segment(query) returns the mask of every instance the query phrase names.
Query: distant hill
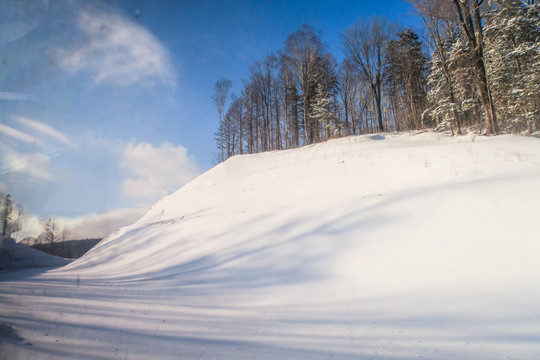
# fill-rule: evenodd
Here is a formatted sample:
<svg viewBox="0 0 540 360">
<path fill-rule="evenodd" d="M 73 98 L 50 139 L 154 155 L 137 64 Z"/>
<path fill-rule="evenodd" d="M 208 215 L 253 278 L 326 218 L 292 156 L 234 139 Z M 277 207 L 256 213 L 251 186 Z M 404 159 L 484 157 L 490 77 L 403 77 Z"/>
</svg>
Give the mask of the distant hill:
<svg viewBox="0 0 540 360">
<path fill-rule="evenodd" d="M 82 239 L 80 240 L 69 240 L 60 242 L 56 242 L 52 244 L 44 243 L 38 243 L 31 246 L 33 248 L 57 256 L 65 258 L 74 259 L 79 258 L 100 242 L 103 239 Z"/>
</svg>

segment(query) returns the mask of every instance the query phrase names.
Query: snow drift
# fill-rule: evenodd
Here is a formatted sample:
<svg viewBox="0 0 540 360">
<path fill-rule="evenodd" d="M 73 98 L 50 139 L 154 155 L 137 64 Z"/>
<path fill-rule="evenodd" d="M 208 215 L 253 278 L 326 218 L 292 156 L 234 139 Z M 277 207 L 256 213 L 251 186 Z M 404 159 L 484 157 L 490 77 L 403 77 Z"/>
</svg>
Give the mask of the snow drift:
<svg viewBox="0 0 540 360">
<path fill-rule="evenodd" d="M 539 139 L 510 136 L 486 137 L 451 137 L 446 134 L 427 133 L 412 135 L 377 135 L 343 138 L 294 150 L 233 157 L 156 203 L 139 221 L 110 235 L 84 256 L 61 269 L 40 275 L 35 281 L 50 282 L 79 307 L 62 317 L 71 319 L 68 332 L 57 332 L 78 348 L 77 358 L 87 358 L 144 357 L 210 359 L 325 358 L 362 358 L 407 359 L 422 356 L 435 359 L 465 358 L 538 357 L 540 336 L 540 268 L 537 264 L 540 253 L 537 221 L 540 214 L 540 144 Z M 11 319 L 10 326 L 24 328 L 22 320 Z M 91 334 L 99 331 L 106 334 L 90 342 Z M 102 324 L 98 328 L 80 327 L 80 323 Z M 76 277 L 76 292 L 69 290 Z M 58 297 L 46 301 L 57 305 Z"/>
</svg>

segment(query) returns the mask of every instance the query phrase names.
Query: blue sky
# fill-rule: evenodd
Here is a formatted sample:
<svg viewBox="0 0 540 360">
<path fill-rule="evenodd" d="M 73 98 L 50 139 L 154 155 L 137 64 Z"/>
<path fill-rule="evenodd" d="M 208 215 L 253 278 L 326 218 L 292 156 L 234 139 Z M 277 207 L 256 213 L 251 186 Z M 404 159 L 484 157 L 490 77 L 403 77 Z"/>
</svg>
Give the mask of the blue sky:
<svg viewBox="0 0 540 360">
<path fill-rule="evenodd" d="M 118 218 L 133 218 L 164 195 L 173 192 L 194 177 L 212 167 L 217 114 L 212 99 L 214 83 L 221 78 L 233 80 L 233 91 L 238 93 L 248 74 L 249 65 L 272 51 L 281 49 L 288 35 L 305 23 L 321 31 L 323 40 L 338 61 L 342 59 L 339 34 L 360 18 L 379 15 L 418 29 L 418 19 L 413 16 L 409 5 L 400 0 L 374 1 L 157 1 L 144 0 L 76 1 L 3 0 L 0 4 L 0 191 L 10 194 L 31 214 L 41 218 L 51 215 L 79 219 L 113 213 Z"/>
</svg>

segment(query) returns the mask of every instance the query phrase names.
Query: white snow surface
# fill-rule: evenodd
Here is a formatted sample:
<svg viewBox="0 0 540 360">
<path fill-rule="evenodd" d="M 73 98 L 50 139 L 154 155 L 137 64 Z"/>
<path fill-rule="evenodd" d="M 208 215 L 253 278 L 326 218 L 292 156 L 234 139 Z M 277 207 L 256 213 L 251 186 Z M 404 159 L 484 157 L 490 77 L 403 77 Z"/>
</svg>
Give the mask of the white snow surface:
<svg viewBox="0 0 540 360">
<path fill-rule="evenodd" d="M 540 139 L 514 136 L 450 136 L 444 133 L 415 134 L 384 134 L 349 137 L 292 150 L 234 157 L 208 171 L 173 194 L 160 200 L 137 222 L 110 235 L 82 258 L 55 270 L 0 271 L 0 359 L 410 359 L 540 359 L 540 351 L 540 181 Z"/>
</svg>

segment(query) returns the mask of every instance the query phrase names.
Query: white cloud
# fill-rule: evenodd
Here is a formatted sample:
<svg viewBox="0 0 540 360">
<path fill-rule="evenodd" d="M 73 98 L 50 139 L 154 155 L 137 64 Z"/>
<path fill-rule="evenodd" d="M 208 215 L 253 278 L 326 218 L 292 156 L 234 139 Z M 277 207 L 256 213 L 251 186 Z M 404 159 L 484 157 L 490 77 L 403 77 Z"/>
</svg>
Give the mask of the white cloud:
<svg viewBox="0 0 540 360">
<path fill-rule="evenodd" d="M 66 144 L 72 145 L 71 140 L 65 135 L 59 131 L 46 124 L 32 120 L 20 116 L 15 119 L 21 124 L 41 133 L 41 134 L 46 135 Z"/>
<path fill-rule="evenodd" d="M 133 175 L 123 182 L 121 186 L 123 195 L 133 198 L 149 200 L 157 200 L 167 194 L 178 189 L 199 174 L 199 169 L 194 159 L 187 154 L 187 149 L 181 146 L 175 146 L 169 143 L 163 143 L 160 147 L 155 147 L 151 144 L 143 142 L 136 144 L 132 143 L 128 144 L 124 151 L 121 165 Z"/>
<path fill-rule="evenodd" d="M 74 218 L 55 217 L 60 229 L 68 231 L 67 239 L 77 240 L 84 239 L 94 239 L 103 238 L 112 232 L 124 226 L 132 224 L 143 216 L 146 210 L 138 208 L 114 209 L 105 213 L 88 215 Z M 43 222 L 48 218 L 39 219 L 39 217 L 31 215 L 26 215 L 23 222 L 23 230 L 13 234 L 13 236 L 18 242 L 29 236 L 36 238 L 43 232 Z"/>
<path fill-rule="evenodd" d="M 62 226 L 69 231 L 68 239 L 74 239 L 97 238 L 103 238 L 113 231 L 119 228 L 133 223 L 139 219 L 144 213 L 147 210 L 138 208 L 125 208 L 121 209 L 117 209 L 101 214 L 91 215 L 75 219 L 60 219 Z"/>
<path fill-rule="evenodd" d="M 24 215 L 23 222 L 22 230 L 19 231 L 12 234 L 12 236 L 18 242 L 28 237 L 32 237 L 36 238 L 40 235 L 43 230 L 43 227 L 38 217 L 31 215 L 26 214 L 28 215 Z"/>
<path fill-rule="evenodd" d="M 28 134 L 13 128 L 7 126 L 2 124 L 0 124 L 0 133 L 2 133 L 12 138 L 33 144 L 37 144 L 38 140 L 34 137 Z"/>
<path fill-rule="evenodd" d="M 123 208 L 109 211 L 105 213 L 95 214 L 74 218 L 55 217 L 58 224 L 59 228 L 68 232 L 67 239 L 72 239 L 74 240 L 92 238 L 103 238 L 115 230 L 121 227 L 132 224 L 142 216 L 146 210 L 139 208 Z M 43 224 L 46 218 L 40 220 L 38 216 L 26 215 L 23 222 L 23 230 L 13 234 L 13 236 L 18 242 L 27 237 L 32 237 L 36 238 L 43 232 Z"/>
<path fill-rule="evenodd" d="M 71 49 L 59 50 L 60 60 L 60 66 L 73 72 L 78 72 L 82 71 L 90 73 L 96 83 L 106 82 L 124 86 L 128 86 L 137 83 L 151 83 L 157 80 L 166 83 L 174 85 L 176 76 L 167 50 L 152 34 L 142 27 L 126 18 L 117 14 L 86 10 L 82 10 L 78 19 L 77 26 L 84 34 L 86 39 L 81 45 Z"/>
</svg>

